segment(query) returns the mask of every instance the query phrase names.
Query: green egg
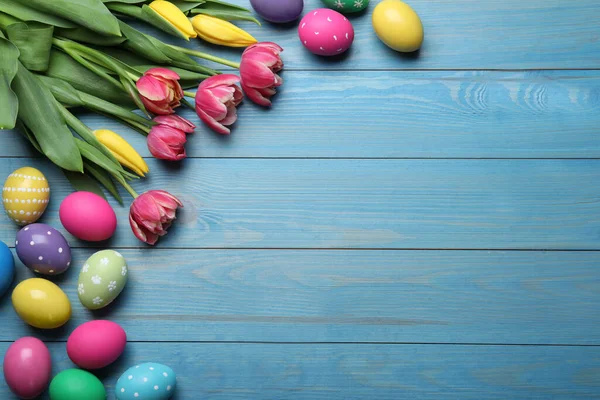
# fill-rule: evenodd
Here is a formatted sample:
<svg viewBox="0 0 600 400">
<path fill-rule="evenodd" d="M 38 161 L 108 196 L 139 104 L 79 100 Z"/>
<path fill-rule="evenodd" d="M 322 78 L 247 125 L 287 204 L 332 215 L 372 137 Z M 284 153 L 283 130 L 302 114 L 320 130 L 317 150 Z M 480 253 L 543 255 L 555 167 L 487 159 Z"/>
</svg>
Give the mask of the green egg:
<svg viewBox="0 0 600 400">
<path fill-rule="evenodd" d="M 85 263 L 81 270 L 78 281 L 78 295 L 81 302 L 85 307 L 91 310 L 101 309 L 111 303 L 121 292 L 125 286 L 128 278 L 128 270 L 126 262 L 121 254 L 112 250 L 103 250 L 93 254 Z"/>
<path fill-rule="evenodd" d="M 367 8 L 369 4 L 369 0 L 322 0 L 323 4 L 328 8 L 335 10 L 341 13 L 348 13 L 359 12 Z"/>
<path fill-rule="evenodd" d="M 50 400 L 105 400 L 107 396 L 105 388 L 99 379 L 92 374 L 86 371 L 78 369 L 69 369 L 61 372 L 53 378 L 49 388 L 49 392 Z"/>
</svg>

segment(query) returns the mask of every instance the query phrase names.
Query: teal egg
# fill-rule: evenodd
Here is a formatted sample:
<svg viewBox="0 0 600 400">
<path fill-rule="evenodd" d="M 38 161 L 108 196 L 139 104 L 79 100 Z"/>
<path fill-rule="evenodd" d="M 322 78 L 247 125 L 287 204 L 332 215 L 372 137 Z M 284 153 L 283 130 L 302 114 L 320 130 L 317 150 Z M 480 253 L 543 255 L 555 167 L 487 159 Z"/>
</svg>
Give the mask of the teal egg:
<svg viewBox="0 0 600 400">
<path fill-rule="evenodd" d="M 4 294 L 10 287 L 13 280 L 15 271 L 14 260 L 13 256 L 9 248 L 5 243 L 0 241 L 0 296 L 1 298 Z"/>
<path fill-rule="evenodd" d="M 156 363 L 144 363 L 132 367 L 125 371 L 118 380 L 115 388 L 117 400 L 166 400 L 172 397 L 176 387 L 176 377 L 174 371 L 167 366 Z"/>
</svg>

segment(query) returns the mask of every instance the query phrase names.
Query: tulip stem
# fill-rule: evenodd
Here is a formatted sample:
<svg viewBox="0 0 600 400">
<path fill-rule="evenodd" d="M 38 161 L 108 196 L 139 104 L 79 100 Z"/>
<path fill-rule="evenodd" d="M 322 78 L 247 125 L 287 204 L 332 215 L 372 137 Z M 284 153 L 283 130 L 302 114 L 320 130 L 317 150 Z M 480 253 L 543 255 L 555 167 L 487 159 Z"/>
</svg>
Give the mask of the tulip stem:
<svg viewBox="0 0 600 400">
<path fill-rule="evenodd" d="M 168 46 L 185 54 L 186 54 L 211 61 L 220 64 L 229 66 L 236 69 L 240 69 L 240 64 L 223 58 L 218 57 L 205 53 L 191 49 L 186 48 L 172 45 Z"/>
<path fill-rule="evenodd" d="M 125 182 L 126 183 L 121 182 L 122 185 L 126 190 L 133 198 L 134 199 L 138 197 L 139 196 L 135 191 L 129 184 Z"/>
<path fill-rule="evenodd" d="M 195 93 L 193 92 L 187 91 L 185 91 L 183 92 L 186 97 L 195 98 Z"/>
</svg>

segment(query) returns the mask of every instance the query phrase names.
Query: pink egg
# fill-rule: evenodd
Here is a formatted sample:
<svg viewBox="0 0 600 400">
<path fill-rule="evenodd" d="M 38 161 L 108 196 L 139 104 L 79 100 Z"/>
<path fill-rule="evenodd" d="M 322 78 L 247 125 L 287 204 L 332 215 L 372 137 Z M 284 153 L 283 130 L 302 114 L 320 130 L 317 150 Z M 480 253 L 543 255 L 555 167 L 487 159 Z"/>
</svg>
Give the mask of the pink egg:
<svg viewBox="0 0 600 400">
<path fill-rule="evenodd" d="M 17 396 L 24 399 L 31 399 L 40 395 L 47 387 L 51 377 L 51 358 L 49 350 L 43 342 L 36 338 L 32 337 L 24 337 L 14 342 L 8 349 L 5 355 L 3 367 L 5 379 L 9 387 L 13 392 Z"/>
<path fill-rule="evenodd" d="M 300 39 L 302 43 L 308 50 L 317 55 L 330 56 L 340 54 L 346 51 L 352 44 L 354 37 L 354 30 L 352 25 L 348 19 L 343 15 L 333 10 L 324 8 L 311 11 L 301 20 L 298 30 Z"/>
<path fill-rule="evenodd" d="M 69 195 L 62 201 L 59 211 L 59 215 L 61 222 L 66 230 L 74 236 L 85 241 L 102 241 L 111 237 L 114 233 L 116 229 L 117 223 L 115 212 L 107 201 L 94 193 L 79 191 Z"/>
<path fill-rule="evenodd" d="M 116 323 L 105 320 L 94 320 L 85 323 L 76 328 L 69 337 L 67 343 L 67 353 L 69 357 L 75 364 L 84 369 L 97 369 L 102 368 L 116 361 L 123 352 L 127 341 L 126 334 L 122 327 Z"/>
</svg>

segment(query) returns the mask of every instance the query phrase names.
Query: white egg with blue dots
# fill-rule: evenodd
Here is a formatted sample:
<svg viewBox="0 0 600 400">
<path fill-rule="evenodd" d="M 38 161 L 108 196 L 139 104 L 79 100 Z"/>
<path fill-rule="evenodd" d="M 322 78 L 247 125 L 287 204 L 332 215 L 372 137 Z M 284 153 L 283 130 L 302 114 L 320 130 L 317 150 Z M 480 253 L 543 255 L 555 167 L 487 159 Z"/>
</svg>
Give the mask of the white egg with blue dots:
<svg viewBox="0 0 600 400">
<path fill-rule="evenodd" d="M 157 363 L 144 363 L 130 368 L 124 372 L 118 380 L 115 388 L 117 400 L 165 400 L 173 396 L 176 386 L 176 376 L 173 370 L 167 366 Z"/>
</svg>

